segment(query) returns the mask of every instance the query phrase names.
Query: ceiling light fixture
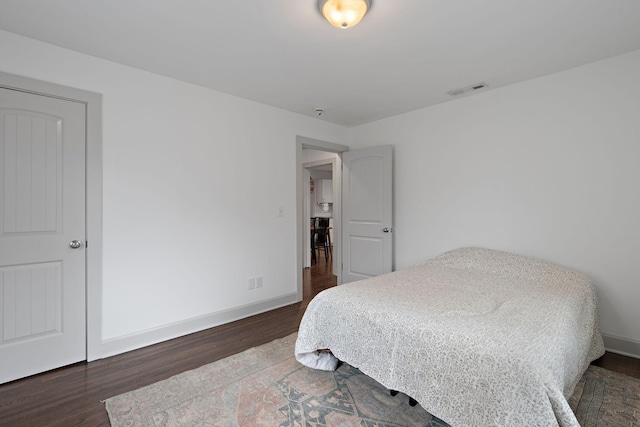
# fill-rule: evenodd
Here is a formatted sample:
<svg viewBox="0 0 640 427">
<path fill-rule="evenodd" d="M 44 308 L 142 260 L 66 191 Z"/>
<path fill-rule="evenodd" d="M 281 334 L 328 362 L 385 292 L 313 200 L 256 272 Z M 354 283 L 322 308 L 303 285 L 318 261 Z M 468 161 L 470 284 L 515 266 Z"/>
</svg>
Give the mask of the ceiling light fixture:
<svg viewBox="0 0 640 427">
<path fill-rule="evenodd" d="M 320 12 L 330 24 L 338 28 L 347 29 L 352 27 L 359 23 L 371 7 L 372 0 L 317 0 L 317 7 Z"/>
</svg>

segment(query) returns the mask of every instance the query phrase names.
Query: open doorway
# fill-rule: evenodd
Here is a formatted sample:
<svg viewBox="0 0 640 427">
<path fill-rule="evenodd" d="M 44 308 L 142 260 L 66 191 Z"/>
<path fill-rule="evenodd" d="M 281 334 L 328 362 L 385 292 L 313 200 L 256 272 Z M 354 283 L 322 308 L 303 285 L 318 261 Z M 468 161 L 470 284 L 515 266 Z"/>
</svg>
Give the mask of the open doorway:
<svg viewBox="0 0 640 427">
<path fill-rule="evenodd" d="M 341 281 L 341 169 L 341 153 L 349 149 L 345 146 L 298 136 L 296 142 L 297 176 L 297 210 L 298 296 L 300 302 L 308 292 L 315 293 L 318 289 L 338 285 Z M 324 252 L 316 252 L 315 262 L 312 262 L 312 218 L 326 218 L 330 220 L 330 236 L 331 246 L 327 257 Z M 322 199 L 320 192 L 330 195 L 330 199 Z M 314 183 L 312 192 L 311 187 L 312 178 Z"/>
<path fill-rule="evenodd" d="M 308 216 L 310 227 L 308 236 L 304 236 L 306 246 L 310 248 L 304 260 L 303 285 L 304 296 L 317 293 L 324 289 L 337 285 L 337 263 L 334 256 L 334 206 L 339 208 L 339 202 L 334 200 L 333 177 L 333 170 L 337 154 L 318 150 L 307 149 L 303 151 L 305 159 L 319 159 L 313 161 L 305 162 L 305 171 L 304 176 L 309 175 L 308 193 L 304 199 L 305 223 Z"/>
<path fill-rule="evenodd" d="M 393 166 L 393 146 L 389 145 L 352 150 L 345 146 L 298 136 L 296 136 L 296 160 L 297 168 L 296 179 L 297 231 L 297 297 L 300 302 L 303 298 L 303 274 L 306 260 L 310 250 L 310 215 L 307 210 L 310 202 L 310 175 L 309 168 L 329 162 L 311 158 L 311 154 L 316 151 L 335 154 L 332 167 L 333 189 L 333 267 L 337 285 L 379 275 L 393 271 Z"/>
</svg>

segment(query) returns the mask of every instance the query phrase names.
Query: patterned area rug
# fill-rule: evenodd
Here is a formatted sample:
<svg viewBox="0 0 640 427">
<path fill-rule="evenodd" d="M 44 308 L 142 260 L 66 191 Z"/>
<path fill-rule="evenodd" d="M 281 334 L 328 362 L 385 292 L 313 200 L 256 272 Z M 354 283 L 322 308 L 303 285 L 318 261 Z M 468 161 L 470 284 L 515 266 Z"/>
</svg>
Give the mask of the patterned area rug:
<svg viewBox="0 0 640 427">
<path fill-rule="evenodd" d="M 386 388 L 347 364 L 343 364 L 334 372 L 315 371 L 300 365 L 293 356 L 295 338 L 295 334 L 289 336 L 136 390 L 108 399 L 106 407 L 113 427 L 128 426 L 272 426 L 288 427 L 301 426 L 316 427 L 325 426 L 408 427 L 412 426 L 429 427 L 448 426 L 445 422 L 429 414 L 418 405 L 411 407 L 407 396 L 401 393 L 392 397 Z M 583 377 L 569 402 L 582 426 L 640 426 L 640 380 L 592 366 Z"/>
</svg>

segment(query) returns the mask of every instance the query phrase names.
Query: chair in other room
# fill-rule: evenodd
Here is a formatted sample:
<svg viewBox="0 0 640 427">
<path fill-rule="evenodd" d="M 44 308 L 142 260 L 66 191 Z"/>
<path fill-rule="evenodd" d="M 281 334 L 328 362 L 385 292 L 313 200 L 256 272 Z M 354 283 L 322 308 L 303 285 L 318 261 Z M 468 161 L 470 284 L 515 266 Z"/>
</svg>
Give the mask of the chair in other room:
<svg viewBox="0 0 640 427">
<path fill-rule="evenodd" d="M 310 239 L 311 259 L 311 263 L 312 265 L 316 263 L 317 261 L 315 243 L 316 229 L 315 222 L 316 218 L 311 218 L 311 222 L 310 227 L 311 225 L 310 234 Z"/>
<path fill-rule="evenodd" d="M 329 218 L 314 218 L 314 237 L 313 241 L 314 247 L 318 252 L 318 257 L 320 252 L 320 251 L 324 251 L 325 261 L 327 261 L 331 255 L 330 243 L 329 228 Z"/>
</svg>

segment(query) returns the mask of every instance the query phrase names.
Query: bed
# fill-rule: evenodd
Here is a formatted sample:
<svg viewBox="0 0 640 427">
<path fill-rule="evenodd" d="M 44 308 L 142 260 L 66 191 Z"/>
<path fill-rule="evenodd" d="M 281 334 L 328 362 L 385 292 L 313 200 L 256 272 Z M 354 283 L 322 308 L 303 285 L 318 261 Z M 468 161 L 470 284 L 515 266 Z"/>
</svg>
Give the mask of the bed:
<svg viewBox="0 0 640 427">
<path fill-rule="evenodd" d="M 481 248 L 461 248 L 400 271 L 324 290 L 310 302 L 301 322 L 295 348 L 296 359 L 311 368 L 332 369 L 335 365 L 327 364 L 328 354 L 357 368 L 390 389 L 403 392 L 418 401 L 424 409 L 453 426 L 580 426 L 566 401 L 590 363 L 605 352 L 600 334 L 594 285 L 587 276 L 533 258 Z"/>
</svg>

